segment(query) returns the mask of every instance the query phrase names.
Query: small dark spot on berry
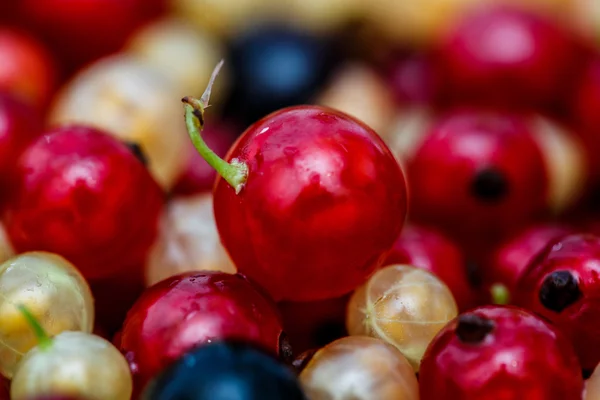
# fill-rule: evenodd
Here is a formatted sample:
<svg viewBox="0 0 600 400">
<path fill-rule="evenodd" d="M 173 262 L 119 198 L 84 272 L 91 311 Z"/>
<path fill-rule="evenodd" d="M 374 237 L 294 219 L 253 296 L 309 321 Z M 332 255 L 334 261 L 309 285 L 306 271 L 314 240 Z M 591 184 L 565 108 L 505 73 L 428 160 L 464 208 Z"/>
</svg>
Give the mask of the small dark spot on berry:
<svg viewBox="0 0 600 400">
<path fill-rule="evenodd" d="M 509 188 L 508 183 L 504 174 L 493 167 L 485 168 L 477 172 L 472 181 L 470 190 L 473 196 L 482 201 L 489 203 L 495 203 L 501 201 L 508 193 Z"/>
<path fill-rule="evenodd" d="M 458 322 L 455 331 L 456 336 L 464 343 L 475 344 L 481 343 L 489 333 L 493 331 L 495 325 L 493 321 L 475 314 L 467 313 L 468 314 L 463 314 L 458 317 Z"/>
<path fill-rule="evenodd" d="M 125 140 L 125 144 L 136 157 L 143 165 L 148 166 L 149 161 L 145 153 L 139 144 L 134 142 L 126 141 Z"/>
<path fill-rule="evenodd" d="M 569 306 L 571 305 L 581 298 L 582 294 L 578 284 L 577 278 L 569 271 L 562 270 L 553 272 L 544 279 L 539 291 L 539 299 L 544 307 L 552 311 L 559 313 Z"/>
</svg>

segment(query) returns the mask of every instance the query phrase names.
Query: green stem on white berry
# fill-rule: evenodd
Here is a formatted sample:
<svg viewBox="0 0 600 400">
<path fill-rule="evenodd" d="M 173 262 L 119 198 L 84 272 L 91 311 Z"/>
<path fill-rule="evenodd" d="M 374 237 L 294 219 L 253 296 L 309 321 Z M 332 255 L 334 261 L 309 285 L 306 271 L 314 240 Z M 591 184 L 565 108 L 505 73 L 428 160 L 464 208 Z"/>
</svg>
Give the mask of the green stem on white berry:
<svg viewBox="0 0 600 400">
<path fill-rule="evenodd" d="M 38 343 L 38 347 L 44 350 L 49 348 L 52 344 L 52 340 L 49 336 L 36 318 L 29 310 L 25 305 L 19 305 L 18 308 L 32 329 L 37 339 Z"/>
<path fill-rule="evenodd" d="M 493 285 L 490 289 L 490 291 L 493 303 L 499 305 L 505 305 L 509 304 L 510 300 L 510 294 L 508 289 L 505 285 L 497 283 Z"/>
<path fill-rule="evenodd" d="M 211 150 L 201 136 L 201 132 L 204 127 L 204 115 L 205 109 L 209 107 L 209 100 L 214 82 L 224 62 L 223 60 L 215 67 L 208 84 L 201 98 L 197 99 L 189 96 L 182 99 L 185 110 L 185 120 L 189 136 L 197 151 L 211 167 L 215 169 L 222 178 L 231 185 L 237 195 L 242 190 L 247 180 L 248 174 L 248 168 L 246 164 L 235 159 L 228 163 Z"/>
</svg>

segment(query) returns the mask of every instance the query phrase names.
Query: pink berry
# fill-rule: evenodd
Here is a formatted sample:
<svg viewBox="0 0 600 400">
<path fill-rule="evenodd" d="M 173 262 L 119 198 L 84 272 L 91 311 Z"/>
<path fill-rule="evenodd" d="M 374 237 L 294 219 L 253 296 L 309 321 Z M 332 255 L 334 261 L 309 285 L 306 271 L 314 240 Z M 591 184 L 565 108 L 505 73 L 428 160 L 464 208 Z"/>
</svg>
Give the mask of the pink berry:
<svg viewBox="0 0 600 400">
<path fill-rule="evenodd" d="M 469 400 L 473 399 L 504 400 L 538 399 L 551 400 L 581 400 L 583 385 L 580 366 L 570 342 L 555 328 L 530 312 L 515 307 L 503 306 L 484 306 L 460 315 L 446 326 L 429 345 L 422 362 L 419 374 L 420 400 Z"/>
<path fill-rule="evenodd" d="M 279 353 L 283 338 L 281 324 L 276 306 L 263 293 L 242 276 L 213 271 L 183 273 L 167 279 L 147 289 L 130 310 L 125 321 L 117 343 L 128 359 L 136 380 L 136 390 L 141 390 L 147 382 L 168 365 L 189 350 L 201 344 L 217 340 L 230 339 L 250 341 L 261 345 L 274 352 Z"/>
<path fill-rule="evenodd" d="M 555 241 L 535 257 L 519 279 L 515 292 L 515 304 L 536 312 L 555 324 L 568 336 L 576 350 L 583 369 L 594 369 L 600 360 L 600 296 L 600 237 L 587 234 L 572 234 Z"/>
<path fill-rule="evenodd" d="M 54 252 L 67 258 L 89 279 L 107 278 L 132 265 L 141 265 L 155 237 L 159 215 L 163 206 L 164 194 L 143 164 L 126 145 L 106 133 L 89 127 L 72 125 L 51 129 L 29 146 L 16 166 L 16 185 L 13 199 L 7 207 L 6 218 L 6 230 L 16 250 L 22 252 L 33 250 Z"/>
</svg>

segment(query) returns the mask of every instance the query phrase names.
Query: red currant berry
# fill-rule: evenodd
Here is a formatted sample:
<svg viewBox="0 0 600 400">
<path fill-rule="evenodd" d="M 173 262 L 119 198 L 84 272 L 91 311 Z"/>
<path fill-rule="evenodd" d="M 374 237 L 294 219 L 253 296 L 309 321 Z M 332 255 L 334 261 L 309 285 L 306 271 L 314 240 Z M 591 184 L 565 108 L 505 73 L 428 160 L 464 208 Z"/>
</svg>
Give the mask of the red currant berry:
<svg viewBox="0 0 600 400">
<path fill-rule="evenodd" d="M 99 57 L 118 50 L 124 44 L 128 37 L 132 33 L 145 22 L 159 14 L 164 6 L 165 0 L 87 0 L 83 1 L 61 0 L 20 0 L 17 11 L 28 26 L 47 41 L 54 51 L 72 68 L 78 67 Z"/>
<path fill-rule="evenodd" d="M 459 246 L 445 235 L 431 228 L 414 225 L 409 225 L 404 228 L 387 257 L 382 265 L 406 264 L 427 270 L 433 273 L 447 285 L 456 300 L 458 307 L 462 310 L 473 307 L 477 304 L 477 295 L 469 280 L 467 262 Z"/>
<path fill-rule="evenodd" d="M 548 243 L 561 237 L 572 233 L 570 229 L 562 226 L 549 224 L 541 224 L 532 226 L 522 231 L 514 237 L 500 244 L 491 257 L 491 261 L 486 267 L 481 269 L 483 281 L 490 287 L 493 299 L 496 303 L 503 304 L 509 301 L 511 296 L 514 292 L 517 282 L 519 278 L 530 262 Z"/>
<path fill-rule="evenodd" d="M 136 390 L 142 390 L 146 383 L 167 366 L 189 350 L 201 344 L 217 340 L 235 339 L 255 342 L 279 354 L 282 336 L 282 329 L 279 315 L 274 303 L 242 276 L 213 271 L 205 271 L 180 274 L 160 282 L 146 290 L 130 310 L 125 321 L 117 344 L 128 359 L 136 380 Z"/>
<path fill-rule="evenodd" d="M 364 124 L 345 114 L 320 106 L 300 106 L 280 110 L 251 125 L 230 149 L 225 161 L 217 157 L 206 145 L 200 135 L 204 109 L 208 102 L 206 92 L 201 100 L 186 98 L 186 120 L 190 135 L 200 154 L 219 172 L 214 193 L 215 219 L 222 241 L 238 270 L 265 288 L 275 300 L 307 301 L 331 298 L 348 293 L 362 283 L 381 263 L 402 229 L 407 209 L 407 191 L 403 173 L 396 159 L 378 135 Z"/>
<path fill-rule="evenodd" d="M 513 109 L 551 106 L 550 102 L 561 98 L 570 87 L 574 78 L 580 70 L 586 53 L 569 32 L 553 21 L 545 18 L 538 13 L 504 5 L 477 9 L 464 16 L 451 33 L 445 37 L 437 50 L 435 65 L 443 86 L 444 95 L 451 101 Z"/>
<path fill-rule="evenodd" d="M 567 338 L 554 327 L 528 311 L 508 306 L 485 306 L 460 315 L 446 326 L 430 344 L 422 361 L 419 373 L 420 400 L 472 399 L 509 400 L 533 399 L 556 400 L 581 400 L 583 385 L 580 366 L 574 351 Z"/>
<path fill-rule="evenodd" d="M 564 209 L 578 199 L 586 181 L 586 159 L 577 139 L 546 119 L 507 113 L 464 109 L 451 112 L 441 116 L 434 122 L 430 122 L 420 129 L 420 137 L 405 156 L 411 195 L 411 210 L 413 221 L 437 227 L 467 248 L 474 241 L 488 245 L 504 239 L 537 220 Z"/>
<path fill-rule="evenodd" d="M 0 65 L 0 91 L 4 91 L 16 96 L 36 107 L 43 107 L 47 104 L 56 86 L 57 72 L 55 62 L 48 50 L 34 38 L 22 32 L 4 28 L 0 28 L 0 57 L 2 61 Z"/>
<path fill-rule="evenodd" d="M 42 120 L 40 115 L 30 106 L 18 100 L 14 96 L 4 93 L 0 93 L 0 205 L 4 204 L 11 193 L 11 184 L 14 178 L 17 161 L 29 143 L 42 133 Z"/>
<path fill-rule="evenodd" d="M 20 159 L 16 168 L 16 185 L 13 199 L 7 207 L 6 220 L 6 230 L 17 252 L 41 250 L 57 253 L 68 259 L 89 279 L 107 278 L 132 265 L 141 265 L 156 235 L 158 220 L 164 201 L 164 194 L 143 164 L 126 145 L 109 135 L 90 127 L 72 125 L 51 129 L 29 146 Z"/>
<path fill-rule="evenodd" d="M 600 361 L 600 306 L 600 238 L 592 235 L 576 235 L 566 236 L 548 245 L 545 250 L 538 254 L 520 277 L 515 292 L 515 304 L 530 309 L 543 316 L 555 324 L 568 336 L 576 350 L 583 369 L 593 369 Z"/>
</svg>

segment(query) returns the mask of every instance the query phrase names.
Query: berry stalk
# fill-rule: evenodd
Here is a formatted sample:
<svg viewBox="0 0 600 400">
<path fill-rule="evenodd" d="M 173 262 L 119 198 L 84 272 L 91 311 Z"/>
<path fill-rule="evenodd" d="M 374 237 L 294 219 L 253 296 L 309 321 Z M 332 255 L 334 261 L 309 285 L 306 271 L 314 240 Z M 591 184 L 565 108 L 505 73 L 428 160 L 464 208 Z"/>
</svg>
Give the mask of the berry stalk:
<svg viewBox="0 0 600 400">
<path fill-rule="evenodd" d="M 204 116 L 205 109 L 209 107 L 209 101 L 213 85 L 218 74 L 225 61 L 221 60 L 214 69 L 208 84 L 200 100 L 190 96 L 183 97 L 182 102 L 184 103 L 186 124 L 189 136 L 197 151 L 218 174 L 234 189 L 237 195 L 242 190 L 247 180 L 248 174 L 248 168 L 246 164 L 235 159 L 229 163 L 224 160 L 208 147 L 201 135 L 205 123 Z"/>
</svg>

